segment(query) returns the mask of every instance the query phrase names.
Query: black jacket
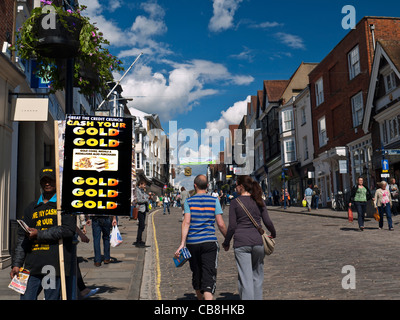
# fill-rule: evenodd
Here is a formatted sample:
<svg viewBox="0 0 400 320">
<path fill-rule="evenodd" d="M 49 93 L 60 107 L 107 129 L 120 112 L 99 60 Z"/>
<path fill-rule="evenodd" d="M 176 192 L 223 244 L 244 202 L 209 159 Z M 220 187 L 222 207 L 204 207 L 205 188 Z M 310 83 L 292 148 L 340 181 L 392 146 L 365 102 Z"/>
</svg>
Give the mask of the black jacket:
<svg viewBox="0 0 400 320">
<path fill-rule="evenodd" d="M 359 185 L 354 185 L 351 190 L 350 200 L 350 204 L 352 202 L 354 202 L 354 198 L 356 194 L 358 186 Z M 366 188 L 367 192 L 366 195 L 367 201 L 372 199 L 372 195 L 368 187 L 364 185 L 362 185 Z"/>
<path fill-rule="evenodd" d="M 63 239 L 65 269 L 66 276 L 69 274 L 72 249 L 72 242 L 76 229 L 76 217 L 69 214 L 63 214 L 61 226 L 58 226 L 57 207 L 56 202 L 42 203 L 32 202 L 25 210 L 23 220 L 30 228 L 36 228 L 38 231 L 37 239 L 31 241 L 21 227 L 18 231 L 18 239 L 12 261 L 12 267 L 23 267 L 30 271 L 31 275 L 41 275 L 43 267 L 47 265 L 54 266 L 58 276 L 59 274 L 59 240 Z"/>
</svg>

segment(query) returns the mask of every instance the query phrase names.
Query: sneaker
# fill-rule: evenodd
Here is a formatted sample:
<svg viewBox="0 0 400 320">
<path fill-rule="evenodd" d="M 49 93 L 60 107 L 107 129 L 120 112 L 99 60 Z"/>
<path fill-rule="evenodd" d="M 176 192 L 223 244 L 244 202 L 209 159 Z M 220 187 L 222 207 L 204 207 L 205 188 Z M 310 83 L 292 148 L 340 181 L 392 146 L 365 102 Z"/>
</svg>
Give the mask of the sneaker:
<svg viewBox="0 0 400 320">
<path fill-rule="evenodd" d="M 394 228 L 390 228 L 389 231 L 394 231 Z"/>
<path fill-rule="evenodd" d="M 100 289 L 101 288 L 94 288 L 96 289 L 91 289 L 87 294 L 82 297 L 82 299 L 85 299 L 91 296 L 92 296 L 97 293 Z"/>
</svg>

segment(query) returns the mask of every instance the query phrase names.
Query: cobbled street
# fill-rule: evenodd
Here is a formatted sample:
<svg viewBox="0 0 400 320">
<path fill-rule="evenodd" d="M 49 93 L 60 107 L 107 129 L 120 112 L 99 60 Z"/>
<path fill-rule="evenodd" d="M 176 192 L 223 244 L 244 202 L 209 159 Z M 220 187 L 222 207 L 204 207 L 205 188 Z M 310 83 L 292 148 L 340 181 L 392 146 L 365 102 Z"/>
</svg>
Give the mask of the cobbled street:
<svg viewBox="0 0 400 320">
<path fill-rule="evenodd" d="M 346 219 L 320 215 L 298 212 L 288 212 L 268 210 L 277 230 L 276 249 L 272 255 L 265 258 L 264 299 L 292 300 L 333 299 L 341 300 L 354 299 L 378 299 L 387 300 L 400 298 L 400 271 L 398 265 L 398 254 L 400 250 L 400 241 L 399 216 L 394 217 L 394 232 L 388 231 L 386 219 L 383 230 L 378 230 L 378 223 L 373 219 L 367 218 L 364 232 L 359 231 L 357 221 L 351 223 Z M 156 238 L 159 251 L 159 261 L 154 259 L 154 273 L 158 263 L 160 276 L 158 282 L 160 298 L 164 300 L 177 300 L 196 299 L 191 284 L 191 274 L 188 263 L 181 268 L 174 267 L 172 256 L 179 244 L 181 231 L 181 212 L 179 208 L 172 208 L 170 215 L 164 215 L 161 210 L 154 213 L 153 220 L 155 224 Z M 237 288 L 237 271 L 232 248 L 227 252 L 221 248 L 218 268 L 216 300 L 226 300 L 239 299 Z M 343 289 L 342 284 L 343 278 L 349 276 L 348 269 L 341 270 L 347 265 L 355 268 L 355 289 Z M 224 209 L 224 219 L 227 225 L 229 206 Z M 223 240 L 222 235 L 217 231 L 220 245 Z"/>
</svg>

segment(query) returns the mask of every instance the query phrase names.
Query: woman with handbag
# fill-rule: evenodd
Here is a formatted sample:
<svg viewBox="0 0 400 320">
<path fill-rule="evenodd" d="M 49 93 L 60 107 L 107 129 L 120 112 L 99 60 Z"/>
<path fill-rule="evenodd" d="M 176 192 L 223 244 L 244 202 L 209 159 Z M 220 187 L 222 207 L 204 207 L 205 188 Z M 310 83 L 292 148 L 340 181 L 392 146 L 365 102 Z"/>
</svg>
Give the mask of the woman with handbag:
<svg viewBox="0 0 400 320">
<path fill-rule="evenodd" d="M 375 208 L 378 208 L 380 218 L 379 221 L 379 229 L 383 229 L 383 217 L 385 213 L 388 221 L 389 230 L 392 231 L 394 230 L 393 225 L 392 219 L 391 212 L 392 201 L 390 192 L 386 189 L 387 183 L 386 181 L 381 181 L 383 182 L 378 183 L 379 188 L 376 190 L 374 204 Z"/>
<path fill-rule="evenodd" d="M 373 199 L 370 191 L 367 186 L 363 185 L 363 178 L 359 176 L 357 185 L 353 186 L 352 190 L 351 188 L 351 193 L 349 207 L 351 207 L 353 202 L 355 206 L 357 211 L 357 212 L 359 228 L 362 232 L 364 229 L 364 218 L 366 213 L 367 207 L 367 201 L 372 199 L 372 201 L 374 201 L 374 197 Z"/>
<path fill-rule="evenodd" d="M 262 300 L 264 269 L 263 271 L 265 254 L 262 236 L 253 223 L 248 214 L 248 212 L 259 226 L 261 226 L 261 219 L 270 233 L 272 238 L 276 238 L 276 232 L 262 197 L 262 191 L 259 185 L 249 176 L 239 176 L 237 180 L 236 187 L 239 197 L 231 202 L 229 213 L 229 225 L 223 246 L 226 252 L 229 250 L 230 242 L 234 235 L 234 241 L 233 245 L 238 272 L 238 287 L 241 300 Z"/>
</svg>

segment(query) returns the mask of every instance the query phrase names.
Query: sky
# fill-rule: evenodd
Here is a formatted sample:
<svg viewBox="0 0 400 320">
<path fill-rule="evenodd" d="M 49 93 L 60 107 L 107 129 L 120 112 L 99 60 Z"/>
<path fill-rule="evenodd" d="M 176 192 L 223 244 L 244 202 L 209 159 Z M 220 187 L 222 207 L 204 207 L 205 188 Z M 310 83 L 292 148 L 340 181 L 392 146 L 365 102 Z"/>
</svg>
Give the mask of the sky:
<svg viewBox="0 0 400 320">
<path fill-rule="evenodd" d="M 368 0 L 303 0 L 272 1 L 268 0 L 146 0 L 141 1 L 121 0 L 80 0 L 87 8 L 86 13 L 110 42 L 110 51 L 124 62 L 126 70 L 140 53 L 144 53 L 122 81 L 123 95 L 134 99 L 127 105 L 145 112 L 159 114 L 164 131 L 171 135 L 170 124 L 173 120 L 178 130 L 188 130 L 200 134 L 201 130 L 210 129 L 222 130 L 232 124 L 238 124 L 246 112 L 248 98 L 262 89 L 264 80 L 287 80 L 302 62 L 319 63 L 350 30 L 343 27 L 343 21 L 350 23 L 349 17 L 354 17 L 357 22 L 365 16 L 400 16 L 400 2 L 391 0 L 372 1 Z M 203 151 L 202 156 L 209 152 L 210 146 L 199 138 L 197 146 L 180 141 L 179 148 L 192 150 L 184 155 L 196 156 Z M 344 10 L 346 5 L 354 6 L 354 16 L 350 16 L 350 11 Z M 115 74 L 115 79 L 119 80 L 123 74 Z"/>
</svg>

